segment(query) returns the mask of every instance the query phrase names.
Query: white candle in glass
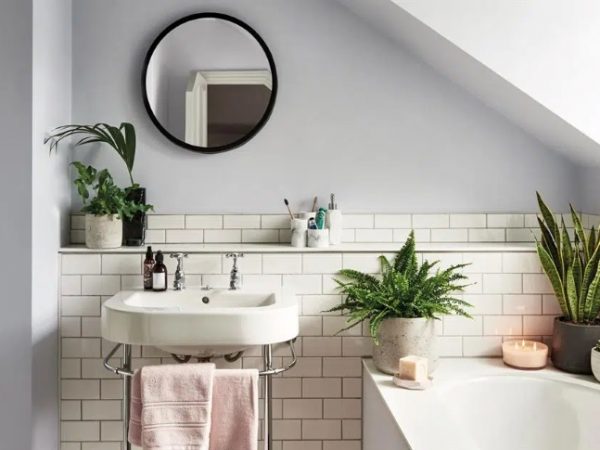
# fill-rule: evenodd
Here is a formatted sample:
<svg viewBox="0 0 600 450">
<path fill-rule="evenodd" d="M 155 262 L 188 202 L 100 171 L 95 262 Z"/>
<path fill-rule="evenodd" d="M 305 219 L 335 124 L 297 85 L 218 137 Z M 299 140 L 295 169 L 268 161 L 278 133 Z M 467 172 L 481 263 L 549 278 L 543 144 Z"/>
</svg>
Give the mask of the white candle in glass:
<svg viewBox="0 0 600 450">
<path fill-rule="evenodd" d="M 526 340 L 507 341 L 502 344 L 503 358 L 504 363 L 512 367 L 523 369 L 540 369 L 546 366 L 548 355 L 548 346 L 540 342 Z"/>
</svg>

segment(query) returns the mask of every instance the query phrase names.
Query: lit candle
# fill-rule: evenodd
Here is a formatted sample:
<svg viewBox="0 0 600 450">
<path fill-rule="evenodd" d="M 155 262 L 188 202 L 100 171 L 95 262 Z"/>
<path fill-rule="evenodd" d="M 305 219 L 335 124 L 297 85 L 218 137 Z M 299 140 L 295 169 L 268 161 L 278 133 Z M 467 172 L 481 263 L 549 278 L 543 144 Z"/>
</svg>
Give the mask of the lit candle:
<svg viewBox="0 0 600 450">
<path fill-rule="evenodd" d="M 507 341 L 502 344 L 503 356 L 503 360 L 506 365 L 520 369 L 540 369 L 545 367 L 547 363 L 548 351 L 548 346 L 540 342 L 530 341 L 523 340 L 519 341 Z"/>
</svg>

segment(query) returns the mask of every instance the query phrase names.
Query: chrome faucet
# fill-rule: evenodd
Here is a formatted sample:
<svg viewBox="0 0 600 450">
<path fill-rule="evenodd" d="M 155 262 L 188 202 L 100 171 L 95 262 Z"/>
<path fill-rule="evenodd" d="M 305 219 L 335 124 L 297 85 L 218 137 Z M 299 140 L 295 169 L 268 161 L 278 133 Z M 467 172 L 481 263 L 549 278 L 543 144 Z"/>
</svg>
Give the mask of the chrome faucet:
<svg viewBox="0 0 600 450">
<path fill-rule="evenodd" d="M 229 290 L 237 290 L 241 288 L 241 280 L 238 269 L 237 264 L 238 258 L 244 257 L 244 253 L 227 253 L 226 256 L 228 258 L 233 258 L 233 264 L 232 269 L 230 273 L 230 279 Z"/>
<path fill-rule="evenodd" d="M 185 273 L 183 267 L 183 259 L 188 257 L 188 254 L 182 253 L 174 253 L 170 254 L 170 258 L 177 258 L 177 267 L 174 276 L 173 287 L 175 291 L 180 291 L 185 289 Z"/>
</svg>

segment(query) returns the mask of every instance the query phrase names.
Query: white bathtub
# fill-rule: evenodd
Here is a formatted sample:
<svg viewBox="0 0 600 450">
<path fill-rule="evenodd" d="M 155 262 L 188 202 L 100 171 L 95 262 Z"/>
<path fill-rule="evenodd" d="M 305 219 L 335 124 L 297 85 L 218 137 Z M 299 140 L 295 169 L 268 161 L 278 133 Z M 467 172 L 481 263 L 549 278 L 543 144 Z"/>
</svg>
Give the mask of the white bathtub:
<svg viewBox="0 0 600 450">
<path fill-rule="evenodd" d="M 552 369 L 537 371 L 519 371 L 505 367 L 499 359 L 443 359 L 435 373 L 434 386 L 426 391 L 408 391 L 395 387 L 388 376 L 377 373 L 370 360 L 365 360 L 364 383 L 363 450 L 600 450 L 600 385 L 591 377 L 569 375 Z"/>
</svg>

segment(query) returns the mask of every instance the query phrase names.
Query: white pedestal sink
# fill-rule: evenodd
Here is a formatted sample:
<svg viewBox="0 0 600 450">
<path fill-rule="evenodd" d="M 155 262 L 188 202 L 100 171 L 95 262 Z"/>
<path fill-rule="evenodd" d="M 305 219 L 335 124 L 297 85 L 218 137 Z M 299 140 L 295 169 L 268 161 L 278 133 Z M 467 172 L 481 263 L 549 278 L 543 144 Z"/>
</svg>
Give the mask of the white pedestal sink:
<svg viewBox="0 0 600 450">
<path fill-rule="evenodd" d="M 203 357 L 217 356 L 235 353 L 251 346 L 272 344 L 289 341 L 298 335 L 298 307 L 295 295 L 285 295 L 281 292 L 261 292 L 244 289 L 239 290 L 213 289 L 208 290 L 189 288 L 182 291 L 155 292 L 139 290 L 121 291 L 102 305 L 102 337 L 116 343 L 154 346 L 170 353 Z"/>
</svg>

